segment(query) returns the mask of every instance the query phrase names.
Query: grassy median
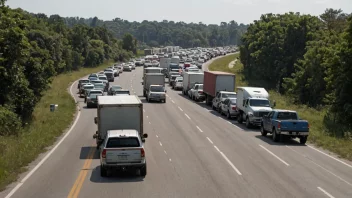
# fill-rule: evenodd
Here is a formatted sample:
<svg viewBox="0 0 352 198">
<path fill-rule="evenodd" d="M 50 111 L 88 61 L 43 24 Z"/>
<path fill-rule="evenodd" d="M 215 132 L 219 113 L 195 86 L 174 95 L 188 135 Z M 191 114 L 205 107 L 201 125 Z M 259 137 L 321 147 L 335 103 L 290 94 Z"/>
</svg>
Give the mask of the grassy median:
<svg viewBox="0 0 352 198">
<path fill-rule="evenodd" d="M 274 91 L 269 90 L 270 100 L 276 100 L 276 108 L 284 109 L 288 109 L 297 111 L 300 117 L 309 121 L 310 125 L 310 135 L 308 141 L 324 148 L 337 154 L 341 157 L 352 160 L 352 144 L 351 140 L 343 138 L 339 138 L 328 134 L 335 134 L 332 132 L 333 128 L 327 128 L 323 121 L 327 111 L 327 108 L 318 109 L 310 108 L 304 105 L 295 105 L 289 97 L 280 94 Z M 243 66 L 239 60 L 237 60 L 235 65 L 232 69 L 228 67 L 229 63 L 235 59 L 240 55 L 236 54 L 221 58 L 216 60 L 209 66 L 209 70 L 223 71 L 232 73 L 236 74 L 236 86 L 250 86 L 248 82 L 246 81 L 242 72 L 243 70 Z"/>
<path fill-rule="evenodd" d="M 8 183 L 15 181 L 20 173 L 26 170 L 26 166 L 31 162 L 37 158 L 39 154 L 45 152 L 47 147 L 53 144 L 56 140 L 70 125 L 73 121 L 76 111 L 76 106 L 74 101 L 68 91 L 68 87 L 76 80 L 90 73 L 97 72 L 112 64 L 112 62 L 107 62 L 95 68 L 82 68 L 81 70 L 60 75 L 54 78 L 50 88 L 46 91 L 40 101 L 36 106 L 33 115 L 33 120 L 17 137 L 13 136 L 7 137 L 0 137 L 0 191 L 4 189 Z M 50 112 L 49 108 L 50 104 L 58 104 L 58 109 L 54 112 Z M 77 86 L 72 89 L 76 92 Z"/>
</svg>

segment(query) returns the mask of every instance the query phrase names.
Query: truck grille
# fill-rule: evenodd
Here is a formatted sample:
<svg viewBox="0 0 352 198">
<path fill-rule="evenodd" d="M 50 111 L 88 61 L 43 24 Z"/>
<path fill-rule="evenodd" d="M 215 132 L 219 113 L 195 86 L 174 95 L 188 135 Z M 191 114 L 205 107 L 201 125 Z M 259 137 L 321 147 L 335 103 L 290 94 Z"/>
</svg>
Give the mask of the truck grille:
<svg viewBox="0 0 352 198">
<path fill-rule="evenodd" d="M 269 114 L 269 112 L 256 112 L 255 111 L 254 116 L 259 117 L 263 117 L 265 115 Z"/>
</svg>

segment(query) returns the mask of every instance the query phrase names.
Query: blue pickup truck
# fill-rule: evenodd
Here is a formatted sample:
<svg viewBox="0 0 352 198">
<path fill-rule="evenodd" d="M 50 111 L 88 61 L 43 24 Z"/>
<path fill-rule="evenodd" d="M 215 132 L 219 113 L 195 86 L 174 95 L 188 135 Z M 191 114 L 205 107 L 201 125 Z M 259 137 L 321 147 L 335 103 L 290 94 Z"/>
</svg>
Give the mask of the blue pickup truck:
<svg viewBox="0 0 352 198">
<path fill-rule="evenodd" d="M 266 137 L 267 133 L 272 133 L 273 141 L 278 142 L 281 135 L 286 135 L 294 138 L 298 137 L 301 144 L 305 144 L 307 140 L 309 132 L 309 125 L 308 121 L 300 119 L 296 111 L 275 109 L 266 115 L 262 118 L 261 129 L 261 135 Z"/>
</svg>

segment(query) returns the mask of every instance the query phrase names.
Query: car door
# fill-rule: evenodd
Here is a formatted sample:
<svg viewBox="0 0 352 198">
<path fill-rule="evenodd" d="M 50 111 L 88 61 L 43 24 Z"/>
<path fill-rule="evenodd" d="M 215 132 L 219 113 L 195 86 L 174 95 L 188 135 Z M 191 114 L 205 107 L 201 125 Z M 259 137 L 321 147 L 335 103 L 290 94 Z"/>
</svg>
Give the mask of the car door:
<svg viewBox="0 0 352 198">
<path fill-rule="evenodd" d="M 221 95 L 221 93 L 217 93 L 216 97 L 215 98 L 215 105 L 213 106 L 218 107 L 219 107 L 219 99 Z"/>
<path fill-rule="evenodd" d="M 272 131 L 272 126 L 273 128 L 272 123 L 272 118 L 274 114 L 274 111 L 271 111 L 265 119 L 265 124 L 267 132 L 268 131 Z"/>
</svg>

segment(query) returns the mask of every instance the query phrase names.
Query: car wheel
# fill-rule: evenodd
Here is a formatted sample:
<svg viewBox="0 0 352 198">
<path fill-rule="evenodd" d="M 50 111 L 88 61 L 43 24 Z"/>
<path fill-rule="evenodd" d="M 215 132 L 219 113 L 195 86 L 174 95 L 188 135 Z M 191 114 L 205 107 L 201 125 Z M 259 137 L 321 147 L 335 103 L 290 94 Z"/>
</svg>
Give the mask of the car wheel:
<svg viewBox="0 0 352 198">
<path fill-rule="evenodd" d="M 140 175 L 144 177 L 147 175 L 147 165 L 146 163 L 144 167 L 140 169 Z"/>
<path fill-rule="evenodd" d="M 274 129 L 272 134 L 273 140 L 274 142 L 278 142 L 280 137 L 280 136 L 281 135 L 277 134 L 276 129 Z"/>
<path fill-rule="evenodd" d="M 229 110 L 226 115 L 227 119 L 231 119 L 231 114 L 230 116 Z"/>
<path fill-rule="evenodd" d="M 250 128 L 250 124 L 251 126 L 248 116 L 246 119 L 246 128 Z"/>
<path fill-rule="evenodd" d="M 264 128 L 263 124 L 261 124 L 261 129 L 260 127 L 261 134 L 262 136 L 266 136 L 267 134 L 267 132 Z"/>
<path fill-rule="evenodd" d="M 107 170 L 102 166 L 100 166 L 100 173 L 101 177 L 107 177 Z"/>
<path fill-rule="evenodd" d="M 215 110 L 216 110 L 215 106 L 213 105 L 212 104 L 212 109 Z"/>
<path fill-rule="evenodd" d="M 300 144 L 305 144 L 307 140 L 307 137 L 309 136 L 301 136 L 300 139 Z"/>
</svg>

